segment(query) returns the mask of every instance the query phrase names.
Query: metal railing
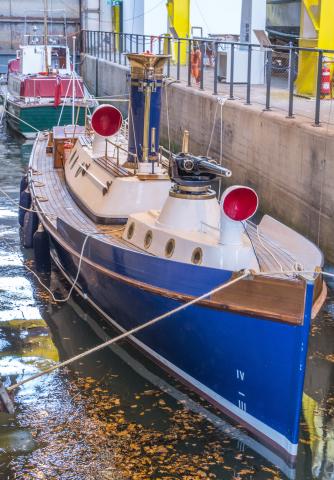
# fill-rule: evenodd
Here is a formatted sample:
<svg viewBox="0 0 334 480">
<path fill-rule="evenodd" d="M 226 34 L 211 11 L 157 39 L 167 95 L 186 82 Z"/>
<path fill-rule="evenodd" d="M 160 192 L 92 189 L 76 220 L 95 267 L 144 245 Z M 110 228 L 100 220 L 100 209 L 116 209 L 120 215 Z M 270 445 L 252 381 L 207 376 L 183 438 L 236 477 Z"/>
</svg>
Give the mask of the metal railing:
<svg viewBox="0 0 334 480">
<path fill-rule="evenodd" d="M 229 41 L 213 38 L 181 38 L 175 39 L 167 35 L 155 36 L 110 32 L 82 30 L 81 35 L 81 48 L 83 53 L 123 65 L 128 66 L 126 53 L 140 53 L 148 51 L 158 54 L 166 54 L 171 55 L 165 66 L 165 75 L 177 81 L 183 82 L 188 86 L 211 92 L 215 95 L 225 96 L 231 100 L 238 98 L 244 100 L 247 105 L 252 104 L 263 105 L 265 112 L 274 109 L 283 111 L 289 119 L 298 114 L 311 119 L 314 126 L 319 126 L 321 121 L 330 122 L 331 109 L 327 108 L 329 102 L 322 102 L 321 85 L 323 64 L 327 54 L 334 55 L 334 51 L 296 47 L 292 45 L 263 47 L 256 44 Z M 316 89 L 313 97 L 295 96 L 295 81 L 297 74 L 299 56 L 302 51 L 313 53 L 316 79 Z M 327 112 L 329 118 L 324 118 Z"/>
</svg>

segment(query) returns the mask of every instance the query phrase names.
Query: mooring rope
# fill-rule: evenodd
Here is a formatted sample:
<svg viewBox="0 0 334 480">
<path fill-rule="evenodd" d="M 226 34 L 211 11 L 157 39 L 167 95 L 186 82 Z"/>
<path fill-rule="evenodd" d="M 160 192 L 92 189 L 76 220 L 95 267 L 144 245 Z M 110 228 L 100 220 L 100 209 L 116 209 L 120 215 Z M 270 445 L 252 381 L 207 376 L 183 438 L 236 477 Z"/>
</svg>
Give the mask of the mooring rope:
<svg viewBox="0 0 334 480">
<path fill-rule="evenodd" d="M 39 130 L 35 127 L 29 123 L 12 113 L 7 109 L 6 111 L 5 109 L 5 113 L 9 114 L 11 116 L 16 119 L 25 124 L 34 130 L 38 133 L 41 131 Z"/>
<path fill-rule="evenodd" d="M 76 361 L 81 359 L 121 340 L 163 320 L 164 319 L 182 311 L 212 295 L 246 278 L 250 273 L 249 271 L 245 271 L 242 275 L 207 292 L 171 310 L 148 321 L 121 334 L 99 345 L 98 345 L 87 351 L 79 354 L 67 360 L 29 377 L 7 388 L 8 393 L 9 392 L 28 382 Z"/>
<path fill-rule="evenodd" d="M 33 270 L 25 263 L 23 261 L 13 247 L 4 239 L 3 240 L 6 244 L 13 252 L 17 256 L 19 260 L 26 269 L 36 278 L 39 283 L 50 295 L 52 299 L 55 303 L 64 303 L 68 301 L 71 296 L 77 282 L 80 274 L 84 251 L 87 241 L 93 234 L 87 234 L 84 240 L 81 250 L 79 258 L 79 262 L 77 271 L 75 279 L 72 283 L 68 294 L 65 298 L 59 299 L 55 297 L 53 292 L 45 285 L 37 273 Z"/>
<path fill-rule="evenodd" d="M 40 214 L 50 218 L 57 219 L 58 217 L 57 215 L 43 211 L 33 208 L 27 208 L 22 206 L 2 189 L 1 187 L 0 190 L 0 194 L 1 194 L 10 200 L 10 202 L 14 205 L 27 212 L 39 213 Z"/>
<path fill-rule="evenodd" d="M 58 118 L 57 126 L 61 125 L 60 124 L 61 119 L 67 98 L 69 91 L 69 90 L 71 83 L 71 79 L 68 83 L 67 88 L 66 90 L 64 99 L 62 103 L 62 107 Z"/>
</svg>

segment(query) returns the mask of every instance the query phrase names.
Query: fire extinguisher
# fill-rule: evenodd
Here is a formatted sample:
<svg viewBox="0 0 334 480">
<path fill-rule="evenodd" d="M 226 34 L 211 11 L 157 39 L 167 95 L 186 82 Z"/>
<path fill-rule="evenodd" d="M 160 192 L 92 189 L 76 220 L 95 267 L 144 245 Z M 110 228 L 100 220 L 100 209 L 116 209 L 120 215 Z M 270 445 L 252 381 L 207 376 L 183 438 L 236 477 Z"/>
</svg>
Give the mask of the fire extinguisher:
<svg viewBox="0 0 334 480">
<path fill-rule="evenodd" d="M 321 82 L 321 95 L 330 95 L 331 91 L 331 78 L 330 69 L 327 64 L 324 63 L 322 67 Z"/>
</svg>

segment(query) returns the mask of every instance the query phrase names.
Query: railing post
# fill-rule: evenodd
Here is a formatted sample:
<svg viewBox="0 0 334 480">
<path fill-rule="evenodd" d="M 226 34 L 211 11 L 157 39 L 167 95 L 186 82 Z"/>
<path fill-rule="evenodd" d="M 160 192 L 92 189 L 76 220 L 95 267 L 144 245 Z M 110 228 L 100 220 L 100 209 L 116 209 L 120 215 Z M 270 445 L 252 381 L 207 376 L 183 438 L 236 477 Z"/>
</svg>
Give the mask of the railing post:
<svg viewBox="0 0 334 480">
<path fill-rule="evenodd" d="M 132 46 L 133 38 L 133 34 L 130 34 L 130 53 L 132 53 Z"/>
<path fill-rule="evenodd" d="M 323 51 L 319 49 L 318 54 L 317 75 L 317 86 L 316 95 L 315 116 L 315 126 L 320 126 L 320 113 L 321 91 L 321 81 L 322 77 L 323 55 Z"/>
<path fill-rule="evenodd" d="M 272 66 L 272 51 L 270 48 L 267 52 L 267 59 L 266 80 L 266 105 L 265 110 L 270 110 L 271 89 Z"/>
<path fill-rule="evenodd" d="M 178 39 L 177 50 L 177 79 L 179 82 L 180 78 L 180 54 L 181 50 L 180 45 L 180 39 Z"/>
<path fill-rule="evenodd" d="M 289 103 L 288 114 L 288 118 L 293 118 L 293 105 L 294 83 L 295 61 L 295 51 L 294 51 L 292 42 L 290 42 L 289 47 L 289 75 L 288 79 L 289 87 Z"/>
<path fill-rule="evenodd" d="M 80 35 L 80 53 L 85 53 L 86 48 L 85 47 L 85 32 L 84 30 L 80 30 L 79 37 Z"/>
<path fill-rule="evenodd" d="M 161 36 L 159 36 L 158 39 L 158 53 L 160 56 L 161 52 Z"/>
<path fill-rule="evenodd" d="M 113 32 L 113 47 L 114 59 L 114 63 L 116 63 L 116 34 L 117 33 Z"/>
<path fill-rule="evenodd" d="M 235 47 L 234 43 L 231 43 L 231 49 L 230 68 L 230 92 L 229 99 L 232 100 L 234 99 L 234 55 Z"/>
<path fill-rule="evenodd" d="M 121 64 L 121 60 L 122 46 L 122 33 L 118 33 L 119 42 L 118 40 L 119 47 L 118 58 L 118 63 Z"/>
<path fill-rule="evenodd" d="M 204 90 L 204 59 L 205 49 L 205 45 L 203 41 L 201 41 L 200 48 L 201 53 L 200 64 L 200 90 Z"/>
<path fill-rule="evenodd" d="M 214 68 L 214 89 L 213 94 L 216 95 L 218 94 L 218 42 L 215 42 L 214 45 L 214 63 L 215 61 Z"/>
<path fill-rule="evenodd" d="M 192 40 L 188 40 L 188 75 L 188 82 L 187 84 L 190 88 L 191 84 L 191 69 L 192 51 Z"/>
<path fill-rule="evenodd" d="M 123 52 L 127 53 L 126 52 L 126 40 L 127 36 L 128 35 L 124 34 L 124 45 Z M 123 55 L 124 61 L 124 65 L 126 65 L 126 61 L 127 59 L 126 55 Z"/>
<path fill-rule="evenodd" d="M 167 43 L 168 51 L 168 55 L 172 54 L 171 53 L 171 37 L 168 37 L 168 45 Z M 167 65 L 167 77 L 170 77 L 170 58 L 168 58 Z"/>
<path fill-rule="evenodd" d="M 250 105 L 251 101 L 250 102 L 251 88 L 251 76 L 252 56 L 252 45 L 248 45 L 248 53 L 247 72 L 247 83 L 246 100 L 246 104 L 249 105 Z"/>
<path fill-rule="evenodd" d="M 136 53 L 139 53 L 139 37 L 137 33 L 136 36 Z"/>
<path fill-rule="evenodd" d="M 111 49 L 112 39 L 111 32 L 109 32 L 109 61 L 111 61 Z"/>
</svg>

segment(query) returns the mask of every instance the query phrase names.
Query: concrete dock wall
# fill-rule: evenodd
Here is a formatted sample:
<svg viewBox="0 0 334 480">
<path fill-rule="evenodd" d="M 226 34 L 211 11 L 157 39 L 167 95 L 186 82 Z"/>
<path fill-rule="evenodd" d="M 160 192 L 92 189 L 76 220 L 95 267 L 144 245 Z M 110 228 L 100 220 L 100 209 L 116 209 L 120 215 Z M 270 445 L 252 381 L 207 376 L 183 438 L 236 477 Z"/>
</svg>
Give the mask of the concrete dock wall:
<svg viewBox="0 0 334 480">
<path fill-rule="evenodd" d="M 213 132 L 210 155 L 219 161 L 220 143 L 220 121 L 222 112 L 223 130 L 223 164 L 233 171 L 233 184 L 245 184 L 254 187 L 259 196 L 260 208 L 298 231 L 320 245 L 329 261 L 334 261 L 334 173 L 333 165 L 334 131 L 332 127 L 313 127 L 309 120 L 300 118 L 287 119 L 282 112 L 265 111 L 258 105 L 245 105 L 239 100 L 226 101 L 221 109 L 216 96 L 173 82 L 165 89 L 161 133 L 161 140 L 164 145 L 168 146 L 167 111 L 168 106 L 170 141 L 173 148 L 180 149 L 183 129 L 190 130 L 190 150 L 196 154 L 207 154 L 216 109 L 216 123 Z M 98 61 L 104 74 L 98 76 L 98 93 L 113 95 L 126 92 L 126 69 L 110 62 Z M 83 71 L 87 85 L 96 86 L 96 70 L 90 67 Z M 96 59 L 86 59 L 86 66 L 91 65 Z"/>
<path fill-rule="evenodd" d="M 94 57 L 86 55 L 81 55 L 81 73 L 89 91 L 97 97 L 104 98 L 102 97 L 109 96 L 120 97 L 127 94 L 129 90 L 128 87 L 127 77 L 129 73 L 129 68 L 104 60 L 99 59 L 99 60 Z M 111 103 L 121 110 L 123 115 L 127 115 L 128 104 L 118 100 L 115 98 Z"/>
</svg>

